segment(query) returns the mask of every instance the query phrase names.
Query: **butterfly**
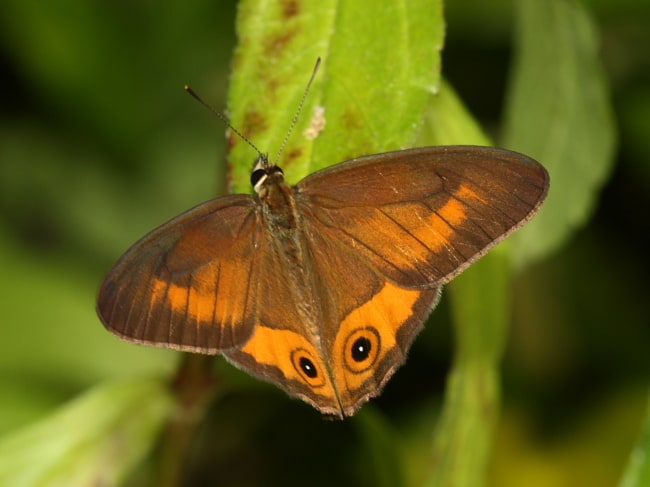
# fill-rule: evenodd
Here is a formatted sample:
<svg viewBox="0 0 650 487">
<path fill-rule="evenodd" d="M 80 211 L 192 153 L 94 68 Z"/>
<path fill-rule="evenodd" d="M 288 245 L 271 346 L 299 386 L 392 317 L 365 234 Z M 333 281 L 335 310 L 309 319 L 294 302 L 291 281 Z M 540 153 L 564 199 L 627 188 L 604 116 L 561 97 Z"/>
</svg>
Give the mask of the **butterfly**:
<svg viewBox="0 0 650 487">
<path fill-rule="evenodd" d="M 256 195 L 230 195 L 207 201 L 165 223 L 139 240 L 117 261 L 100 286 L 97 311 L 107 329 L 127 341 L 197 353 L 220 354 L 237 367 L 274 384 L 315 407 L 320 412 L 342 418 L 354 414 L 364 402 L 377 395 L 405 359 L 410 346 L 439 299 L 441 287 L 535 215 L 547 193 L 550 178 L 544 167 L 530 157 L 504 149 L 473 146 L 436 146 L 378 154 L 353 159 L 309 175 L 293 187 L 285 181 L 282 169 L 260 153 L 250 178 Z"/>
</svg>

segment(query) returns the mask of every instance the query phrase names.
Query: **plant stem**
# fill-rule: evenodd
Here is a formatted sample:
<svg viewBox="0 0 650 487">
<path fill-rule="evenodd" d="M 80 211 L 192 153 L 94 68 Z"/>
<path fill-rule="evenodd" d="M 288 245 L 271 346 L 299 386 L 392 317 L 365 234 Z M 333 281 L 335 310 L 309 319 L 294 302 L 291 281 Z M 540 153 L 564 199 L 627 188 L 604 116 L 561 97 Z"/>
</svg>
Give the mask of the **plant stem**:
<svg viewBox="0 0 650 487">
<path fill-rule="evenodd" d="M 214 371 L 214 356 L 191 354 L 185 354 L 171 385 L 175 392 L 176 398 L 176 412 L 170 418 L 163 435 L 158 455 L 157 481 L 154 485 L 161 487 L 176 487 L 182 485 L 190 449 L 196 431 L 217 391 L 217 378 Z"/>
</svg>

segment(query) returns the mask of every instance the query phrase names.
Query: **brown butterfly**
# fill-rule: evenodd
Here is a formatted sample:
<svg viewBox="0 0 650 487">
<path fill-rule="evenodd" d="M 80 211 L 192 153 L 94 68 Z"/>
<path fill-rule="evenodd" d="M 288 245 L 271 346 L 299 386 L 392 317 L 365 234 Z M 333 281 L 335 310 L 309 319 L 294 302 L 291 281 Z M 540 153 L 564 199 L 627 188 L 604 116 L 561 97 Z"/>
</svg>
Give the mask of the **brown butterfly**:
<svg viewBox="0 0 650 487">
<path fill-rule="evenodd" d="M 108 330 L 129 341 L 191 352 L 222 355 L 239 368 L 275 384 L 324 413 L 340 417 L 352 415 L 368 399 L 379 394 L 388 379 L 404 361 L 410 346 L 439 297 L 441 287 L 533 216 L 546 196 L 550 177 L 541 165 L 525 155 L 502 149 L 471 146 L 441 146 L 398 151 L 353 159 L 309 175 L 293 187 L 285 182 L 282 170 L 260 154 L 250 180 L 257 195 L 231 195 L 205 202 L 162 225 L 133 245 L 118 261 L 103 281 L 98 298 L 98 314 Z"/>
</svg>

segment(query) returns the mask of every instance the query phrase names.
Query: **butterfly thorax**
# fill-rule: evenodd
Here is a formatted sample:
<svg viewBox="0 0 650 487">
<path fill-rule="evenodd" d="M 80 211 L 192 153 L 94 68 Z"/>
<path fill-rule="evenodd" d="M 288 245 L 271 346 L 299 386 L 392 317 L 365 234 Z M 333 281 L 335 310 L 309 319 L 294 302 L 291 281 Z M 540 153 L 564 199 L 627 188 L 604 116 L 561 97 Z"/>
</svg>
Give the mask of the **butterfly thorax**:
<svg viewBox="0 0 650 487">
<path fill-rule="evenodd" d="M 270 172 L 258 189 L 258 195 L 262 204 L 264 216 L 270 226 L 272 231 L 277 234 L 289 234 L 297 229 L 299 217 L 293 188 L 284 181 L 283 172 L 279 171 Z"/>
<path fill-rule="evenodd" d="M 270 168 L 263 183 L 256 188 L 261 202 L 263 223 L 269 233 L 272 237 L 271 244 L 274 248 L 274 255 L 286 273 L 285 277 L 291 299 L 296 305 L 296 309 L 300 315 L 299 321 L 302 327 L 309 329 L 315 338 L 319 336 L 318 324 L 322 322 L 322 312 L 319 308 L 317 297 L 313 292 L 314 286 L 312 280 L 314 275 L 311 266 L 300 212 L 296 199 L 296 194 L 294 188 L 285 182 L 282 170 Z M 313 343 L 318 348 L 322 347 L 320 343 Z"/>
</svg>

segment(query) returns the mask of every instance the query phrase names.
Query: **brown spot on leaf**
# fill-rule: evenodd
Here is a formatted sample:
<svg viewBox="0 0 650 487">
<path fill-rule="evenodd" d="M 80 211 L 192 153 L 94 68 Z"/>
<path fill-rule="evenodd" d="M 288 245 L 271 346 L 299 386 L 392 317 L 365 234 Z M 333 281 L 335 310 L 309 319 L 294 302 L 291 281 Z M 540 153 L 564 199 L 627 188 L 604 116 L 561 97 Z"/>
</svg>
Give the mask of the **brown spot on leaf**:
<svg viewBox="0 0 650 487">
<path fill-rule="evenodd" d="M 288 165 L 302 156 L 303 152 L 302 148 L 298 147 L 297 147 L 288 152 L 285 157 L 286 160 Z"/>
<path fill-rule="evenodd" d="M 251 110 L 247 111 L 244 117 L 243 130 L 244 135 L 251 140 L 254 139 L 256 135 L 267 130 L 268 126 L 267 120 L 259 111 Z"/>
<path fill-rule="evenodd" d="M 278 79 L 275 77 L 269 77 L 266 84 L 267 88 L 267 92 L 269 96 L 272 101 L 276 101 L 276 97 L 277 89 L 279 85 Z"/>
<path fill-rule="evenodd" d="M 235 148 L 239 140 L 239 138 L 232 130 L 228 130 L 226 135 L 227 139 L 227 151 L 230 152 Z"/>
<path fill-rule="evenodd" d="M 267 42 L 263 43 L 266 47 L 265 51 L 266 55 L 269 59 L 276 59 L 282 56 L 282 54 L 285 49 L 293 39 L 296 33 L 296 29 L 288 29 L 280 33 L 269 38 Z"/>
<path fill-rule="evenodd" d="M 297 15 L 300 13 L 300 3 L 295 0 L 284 0 L 282 3 L 282 13 L 285 19 L 288 19 Z"/>
<path fill-rule="evenodd" d="M 362 126 L 360 121 L 358 117 L 355 112 L 347 110 L 343 113 L 342 120 L 343 126 L 350 132 L 356 131 Z"/>
</svg>

